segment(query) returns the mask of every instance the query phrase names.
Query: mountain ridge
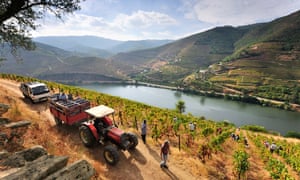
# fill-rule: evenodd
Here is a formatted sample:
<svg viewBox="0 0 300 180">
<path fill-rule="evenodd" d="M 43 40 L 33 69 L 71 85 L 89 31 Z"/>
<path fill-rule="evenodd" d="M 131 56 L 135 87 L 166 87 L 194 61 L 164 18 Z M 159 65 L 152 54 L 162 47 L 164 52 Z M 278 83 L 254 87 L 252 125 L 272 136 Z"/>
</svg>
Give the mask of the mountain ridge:
<svg viewBox="0 0 300 180">
<path fill-rule="evenodd" d="M 42 43 L 57 47 L 63 49 L 67 51 L 84 53 L 87 54 L 91 54 L 97 57 L 107 58 L 117 53 L 137 50 L 150 48 L 159 46 L 173 41 L 171 40 L 138 40 L 122 41 L 116 40 L 95 36 L 45 36 L 41 37 L 37 37 L 33 38 L 33 41 Z"/>
</svg>

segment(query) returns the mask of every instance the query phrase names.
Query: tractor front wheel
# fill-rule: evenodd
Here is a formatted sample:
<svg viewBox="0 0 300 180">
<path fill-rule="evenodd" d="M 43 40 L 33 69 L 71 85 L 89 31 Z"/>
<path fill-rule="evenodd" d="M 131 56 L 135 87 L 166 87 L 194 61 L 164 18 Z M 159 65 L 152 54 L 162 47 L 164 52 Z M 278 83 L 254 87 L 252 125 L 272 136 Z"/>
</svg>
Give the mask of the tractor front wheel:
<svg viewBox="0 0 300 180">
<path fill-rule="evenodd" d="M 104 150 L 103 155 L 105 159 L 105 161 L 109 164 L 114 166 L 115 165 L 116 165 L 119 160 L 119 154 L 118 150 L 115 146 L 111 145 L 108 145 L 104 147 Z"/>
<path fill-rule="evenodd" d="M 129 148 L 130 150 L 135 149 L 138 144 L 138 139 L 136 135 L 132 133 L 128 133 L 129 139 L 130 145 L 129 143 Z"/>
<path fill-rule="evenodd" d="M 93 135 L 91 131 L 87 126 L 83 125 L 81 127 L 80 125 L 79 131 L 80 137 L 83 143 L 86 147 L 90 147 L 94 145 L 96 141 L 94 136 Z"/>
</svg>

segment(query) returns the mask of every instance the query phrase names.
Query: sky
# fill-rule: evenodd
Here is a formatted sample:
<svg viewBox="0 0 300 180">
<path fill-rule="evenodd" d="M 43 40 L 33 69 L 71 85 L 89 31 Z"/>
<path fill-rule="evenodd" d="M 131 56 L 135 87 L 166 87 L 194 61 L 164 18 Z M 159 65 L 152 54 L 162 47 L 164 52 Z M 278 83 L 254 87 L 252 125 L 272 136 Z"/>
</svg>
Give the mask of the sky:
<svg viewBox="0 0 300 180">
<path fill-rule="evenodd" d="M 39 21 L 40 27 L 31 33 L 32 37 L 45 36 L 77 36 L 88 35 L 123 41 L 130 40 L 161 39 L 168 39 L 175 40 L 208 30 L 218 26 L 226 26 L 224 25 L 238 26 L 271 21 L 277 18 L 288 15 L 299 10 L 300 10 L 300 0 L 86 0 L 80 4 L 81 10 L 68 15 L 63 16 L 63 20 L 60 20 L 48 14 L 43 20 Z"/>
</svg>

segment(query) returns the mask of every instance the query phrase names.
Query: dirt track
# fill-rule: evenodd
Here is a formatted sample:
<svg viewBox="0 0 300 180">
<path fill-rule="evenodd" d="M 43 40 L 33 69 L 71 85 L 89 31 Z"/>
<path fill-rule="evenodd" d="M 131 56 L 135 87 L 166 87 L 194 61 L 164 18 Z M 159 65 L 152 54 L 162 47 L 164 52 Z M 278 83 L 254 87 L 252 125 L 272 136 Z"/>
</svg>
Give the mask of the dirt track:
<svg viewBox="0 0 300 180">
<path fill-rule="evenodd" d="M 47 106 L 47 103 L 37 104 L 32 104 L 24 99 L 21 92 L 19 90 L 19 84 L 13 81 L 11 81 L 0 79 L 0 102 L 8 103 L 16 105 L 22 112 L 26 112 L 24 116 L 28 116 L 32 119 L 38 119 L 34 124 L 34 128 L 30 128 L 26 135 L 28 139 L 23 146 L 31 146 L 35 143 L 38 143 L 48 149 L 48 152 L 55 155 L 66 155 L 70 156 L 71 162 L 80 159 L 85 159 L 93 164 L 98 173 L 95 179 L 126 179 L 130 180 L 143 179 L 187 179 L 191 180 L 196 179 L 205 179 L 207 178 L 194 176 L 189 170 L 190 165 L 182 167 L 182 162 L 178 162 L 176 159 L 177 149 L 174 148 L 173 153 L 170 157 L 169 170 L 162 170 L 159 165 L 160 161 L 159 150 L 159 144 L 154 143 L 149 138 L 150 145 L 144 145 L 140 139 L 136 150 L 132 152 L 126 152 L 120 151 L 120 161 L 117 165 L 113 167 L 106 164 L 102 155 L 102 148 L 100 145 L 90 149 L 86 149 L 81 143 L 78 134 L 77 128 L 71 127 L 67 127 L 57 128 Z M 57 145 L 60 149 L 52 148 L 53 144 Z M 41 129 L 46 131 L 40 132 L 39 133 Z M 51 139 L 51 143 L 47 142 Z"/>
</svg>

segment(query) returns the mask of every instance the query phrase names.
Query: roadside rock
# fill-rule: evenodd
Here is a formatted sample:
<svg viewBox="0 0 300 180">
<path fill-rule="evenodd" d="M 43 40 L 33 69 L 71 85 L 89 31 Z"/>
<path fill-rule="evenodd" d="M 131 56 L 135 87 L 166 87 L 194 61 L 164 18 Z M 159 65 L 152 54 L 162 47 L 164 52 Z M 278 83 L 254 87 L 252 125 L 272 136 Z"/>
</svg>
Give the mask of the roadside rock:
<svg viewBox="0 0 300 180">
<path fill-rule="evenodd" d="M 93 167 L 85 160 L 81 160 L 79 161 L 78 161 L 52 174 L 46 178 L 45 179 L 45 180 L 62 179 L 85 179 L 83 180 L 91 178 L 95 173 L 95 171 Z"/>
<path fill-rule="evenodd" d="M 29 179 L 33 180 L 48 179 L 48 180 L 53 179 L 89 179 L 95 174 L 95 170 L 87 161 L 83 160 L 78 161 L 68 166 L 67 167 L 68 157 L 66 156 L 60 156 L 48 155 L 46 150 L 40 146 L 34 146 L 34 147 L 18 152 L 9 155 L 1 156 L 0 163 L 0 168 L 5 171 L 0 173 L 0 180 L 14 180 Z"/>
</svg>

